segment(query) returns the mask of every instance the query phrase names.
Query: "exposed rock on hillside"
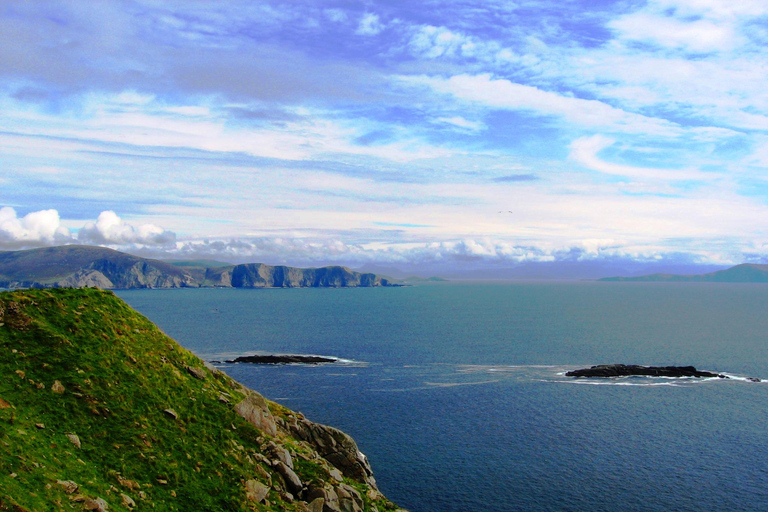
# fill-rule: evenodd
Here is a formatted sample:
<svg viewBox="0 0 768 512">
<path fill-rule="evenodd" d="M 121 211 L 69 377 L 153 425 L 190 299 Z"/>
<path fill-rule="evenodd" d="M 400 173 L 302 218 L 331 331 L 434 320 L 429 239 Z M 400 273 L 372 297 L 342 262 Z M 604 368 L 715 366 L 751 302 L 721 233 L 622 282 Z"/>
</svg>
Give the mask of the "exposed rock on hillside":
<svg viewBox="0 0 768 512">
<path fill-rule="evenodd" d="M 382 512 L 399 510 L 379 492 L 368 461 L 351 438 L 337 429 L 314 423 L 247 388 L 190 354 L 108 291 L 57 289 L 0 292 L 0 375 L 3 383 L 0 409 L 0 510 L 98 510 L 213 511 L 234 510 L 253 511 Z"/>
</svg>

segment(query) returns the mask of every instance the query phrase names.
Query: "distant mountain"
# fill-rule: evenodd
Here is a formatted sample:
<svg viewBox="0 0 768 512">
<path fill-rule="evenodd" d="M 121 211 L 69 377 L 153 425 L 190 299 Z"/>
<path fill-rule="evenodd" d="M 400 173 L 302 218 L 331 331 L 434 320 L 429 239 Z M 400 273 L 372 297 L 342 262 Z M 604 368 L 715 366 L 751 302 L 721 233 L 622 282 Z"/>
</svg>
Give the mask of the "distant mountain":
<svg viewBox="0 0 768 512">
<path fill-rule="evenodd" d="M 113 288 L 174 288 L 195 285 L 189 274 L 182 269 L 160 261 L 142 258 L 106 248 L 89 246 L 71 245 L 10 252 L 0 252 L 0 286 L 5 288 L 96 287 L 104 289 Z"/>
<path fill-rule="evenodd" d="M 741 264 L 727 269 L 705 274 L 693 275 L 659 274 L 655 274 L 633 277 L 613 277 L 600 279 L 600 281 L 651 282 L 710 282 L 733 283 L 768 283 L 768 265 L 758 264 Z"/>
<path fill-rule="evenodd" d="M 206 287 L 269 288 L 304 287 L 359 287 L 394 286 L 392 282 L 375 274 L 355 272 L 345 267 L 337 266 L 303 269 L 284 266 L 272 266 L 259 263 L 205 267 L 197 266 L 175 265 L 162 261 L 143 258 L 101 247 L 71 245 L 21 251 L 0 252 L 0 288 L 33 288 L 94 287 L 107 289 Z"/>
<path fill-rule="evenodd" d="M 197 260 L 182 260 L 169 259 L 165 260 L 161 260 L 172 265 L 181 267 L 204 268 L 210 268 L 231 266 L 232 263 L 223 262 L 215 260 L 209 260 L 205 259 Z"/>
</svg>

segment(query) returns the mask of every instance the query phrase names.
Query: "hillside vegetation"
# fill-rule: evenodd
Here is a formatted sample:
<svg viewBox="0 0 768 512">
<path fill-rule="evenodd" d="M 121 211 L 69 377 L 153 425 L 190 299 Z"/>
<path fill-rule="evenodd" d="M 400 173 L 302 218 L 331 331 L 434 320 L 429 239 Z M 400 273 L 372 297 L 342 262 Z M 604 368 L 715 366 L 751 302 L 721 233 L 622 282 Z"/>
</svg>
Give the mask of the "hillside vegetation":
<svg viewBox="0 0 768 512">
<path fill-rule="evenodd" d="M 191 354 L 108 291 L 93 289 L 55 289 L 0 292 L 0 511 L 117 510 L 192 511 L 389 511 L 398 509 L 378 492 L 369 464 L 350 437 L 334 428 L 316 424 L 244 387 Z"/>
</svg>

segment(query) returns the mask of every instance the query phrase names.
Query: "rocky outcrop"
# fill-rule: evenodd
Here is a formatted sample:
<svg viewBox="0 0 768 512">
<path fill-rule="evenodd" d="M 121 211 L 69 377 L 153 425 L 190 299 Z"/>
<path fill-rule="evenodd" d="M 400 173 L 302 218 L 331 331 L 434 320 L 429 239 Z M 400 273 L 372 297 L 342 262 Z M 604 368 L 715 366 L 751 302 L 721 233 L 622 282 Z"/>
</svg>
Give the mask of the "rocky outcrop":
<svg viewBox="0 0 768 512">
<path fill-rule="evenodd" d="M 267 401 L 263 396 L 256 392 L 251 390 L 247 390 L 247 394 L 245 398 L 235 406 L 235 412 L 257 428 L 272 436 L 277 435 L 277 428 L 275 419 L 270 410 Z"/>
<path fill-rule="evenodd" d="M 288 355 L 252 355 L 250 356 L 241 356 L 234 359 L 225 361 L 228 363 L 241 363 L 264 364 L 307 364 L 334 363 L 338 359 L 318 356 Z"/>
<path fill-rule="evenodd" d="M 367 484 L 376 490 L 376 484 L 371 467 L 366 457 L 358 448 L 355 442 L 349 435 L 335 428 L 315 423 L 300 417 L 294 417 L 281 423 L 281 427 L 291 435 L 307 442 L 313 446 L 321 456 L 327 460 L 345 476 L 354 480 Z"/>
<path fill-rule="evenodd" d="M 284 288 L 307 287 L 362 287 L 389 286 L 393 285 L 388 280 L 374 274 L 355 272 L 345 267 L 337 266 L 304 269 L 284 266 L 272 266 L 259 263 L 236 265 L 230 269 L 217 269 L 222 273 L 231 272 L 230 282 L 232 287 L 241 288 Z"/>
<path fill-rule="evenodd" d="M 609 365 L 599 365 L 584 369 L 569 371 L 564 375 L 574 377 L 603 377 L 643 376 L 666 377 L 688 377 L 711 378 L 715 377 L 724 378 L 728 378 L 726 375 L 698 370 L 692 366 L 665 366 L 661 367 L 617 364 L 611 364 Z"/>
</svg>

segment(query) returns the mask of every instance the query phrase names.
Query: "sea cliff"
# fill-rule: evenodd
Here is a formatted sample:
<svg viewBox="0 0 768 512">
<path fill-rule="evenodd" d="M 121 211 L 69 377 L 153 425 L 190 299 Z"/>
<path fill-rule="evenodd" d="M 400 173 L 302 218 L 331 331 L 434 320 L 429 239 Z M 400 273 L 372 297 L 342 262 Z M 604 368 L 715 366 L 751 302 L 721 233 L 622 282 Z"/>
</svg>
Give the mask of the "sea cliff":
<svg viewBox="0 0 768 512">
<path fill-rule="evenodd" d="M 312 422 L 300 414 L 264 398 L 188 352 L 110 292 L 93 289 L 54 289 L 0 292 L 0 470 L 0 509 L 18 512 L 52 510 L 147 510 L 166 511 L 221 510 L 334 512 L 391 511 L 399 509 L 379 492 L 368 460 L 349 436 L 334 428 Z"/>
<path fill-rule="evenodd" d="M 317 268 L 301 268 L 285 266 L 275 266 L 258 263 L 219 266 L 208 268 L 176 266 L 162 261 L 144 258 L 101 247 L 71 245 L 21 251 L 0 252 L 0 288 L 75 288 L 94 287 L 106 289 L 209 287 L 259 288 L 339 287 L 364 287 L 397 286 L 385 278 L 369 273 L 359 273 L 342 266 L 332 266 Z"/>
</svg>

